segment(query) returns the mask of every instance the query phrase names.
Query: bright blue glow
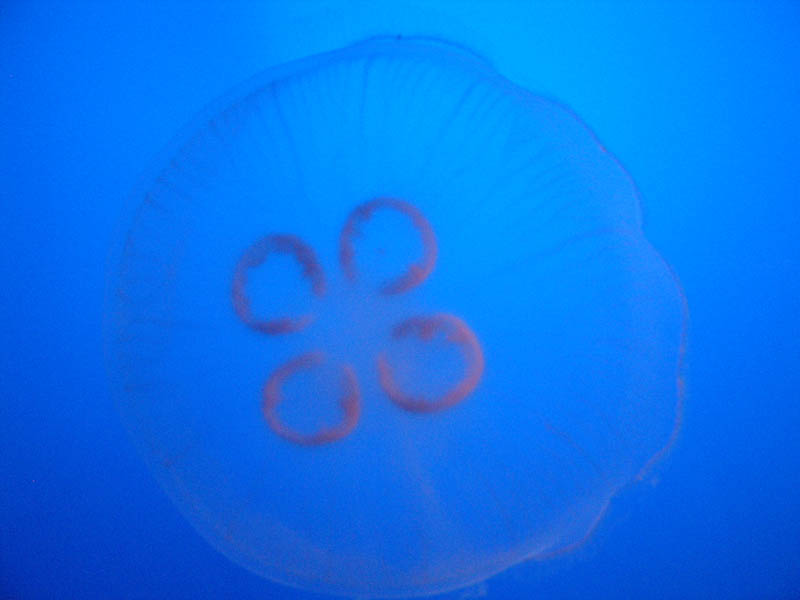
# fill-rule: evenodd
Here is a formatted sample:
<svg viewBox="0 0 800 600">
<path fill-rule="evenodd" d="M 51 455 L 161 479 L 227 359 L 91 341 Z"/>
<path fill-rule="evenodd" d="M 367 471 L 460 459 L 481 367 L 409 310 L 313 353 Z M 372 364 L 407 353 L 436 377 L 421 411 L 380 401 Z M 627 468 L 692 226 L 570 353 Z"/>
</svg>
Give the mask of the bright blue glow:
<svg viewBox="0 0 800 600">
<path fill-rule="evenodd" d="M 0 212 L 2 292 L 0 296 L 0 472 L 0 598 L 210 598 L 321 600 L 324 596 L 288 588 L 250 573 L 214 550 L 176 510 L 130 441 L 108 387 L 103 332 L 105 286 L 113 269 L 107 252 L 134 222 L 124 200 L 150 160 L 207 102 L 272 65 L 340 48 L 377 35 L 432 35 L 471 48 L 517 85 L 565 103 L 586 122 L 635 180 L 642 197 L 642 230 L 679 273 L 691 306 L 685 416 L 681 433 L 669 456 L 643 482 L 620 493 L 588 544 L 564 557 L 511 569 L 469 592 L 497 600 L 528 598 L 795 598 L 800 585 L 797 555 L 800 496 L 797 433 L 800 417 L 799 327 L 800 213 L 797 209 L 800 124 L 800 59 L 798 2 L 480 2 L 419 0 L 279 2 L 13 2 L 0 7 Z M 477 299 L 461 304 L 443 294 L 437 309 L 459 311 L 477 331 Z M 267 286 L 285 272 L 255 272 L 251 284 Z M 305 280 L 286 278 L 288 296 L 308 292 Z M 253 363 L 270 353 L 271 343 L 253 341 Z M 442 257 L 427 285 L 437 286 L 439 270 L 458 266 Z M 316 233 L 331 236 L 330 252 L 342 222 Z M 328 258 L 325 273 L 338 277 L 336 260 Z M 433 287 L 421 286 L 419 296 L 434 301 Z M 246 329 L 231 311 L 232 326 Z"/>
</svg>

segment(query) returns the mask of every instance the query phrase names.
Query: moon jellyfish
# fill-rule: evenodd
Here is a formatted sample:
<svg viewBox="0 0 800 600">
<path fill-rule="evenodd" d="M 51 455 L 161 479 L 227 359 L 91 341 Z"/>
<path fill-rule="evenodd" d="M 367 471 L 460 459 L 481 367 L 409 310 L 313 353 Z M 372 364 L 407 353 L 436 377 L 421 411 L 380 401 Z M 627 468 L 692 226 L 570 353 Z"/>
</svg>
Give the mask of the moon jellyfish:
<svg viewBox="0 0 800 600">
<path fill-rule="evenodd" d="M 424 596 L 472 585 L 525 560 L 541 560 L 575 549 L 590 536 L 615 494 L 639 478 L 665 453 L 676 436 L 680 419 L 685 304 L 673 272 L 643 236 L 638 194 L 629 176 L 573 113 L 506 80 L 480 57 L 435 39 L 375 39 L 266 71 L 213 104 L 171 144 L 132 196 L 138 207 L 123 241 L 110 287 L 109 328 L 113 375 L 123 419 L 164 490 L 202 536 L 231 560 L 270 580 L 309 590 L 365 597 Z"/>
</svg>

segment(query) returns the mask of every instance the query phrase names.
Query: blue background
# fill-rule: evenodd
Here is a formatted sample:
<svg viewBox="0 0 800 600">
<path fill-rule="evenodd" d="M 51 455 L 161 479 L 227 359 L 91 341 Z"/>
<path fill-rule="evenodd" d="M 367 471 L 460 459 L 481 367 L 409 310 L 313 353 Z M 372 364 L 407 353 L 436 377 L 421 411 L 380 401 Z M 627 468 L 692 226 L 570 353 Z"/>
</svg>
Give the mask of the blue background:
<svg viewBox="0 0 800 600">
<path fill-rule="evenodd" d="M 0 598 L 312 598 L 260 580 L 219 555 L 180 517 L 139 459 L 115 412 L 104 369 L 102 320 L 108 251 L 118 234 L 125 197 L 153 155 L 207 102 L 264 67 L 378 34 L 425 34 L 454 39 L 483 53 L 512 81 L 560 99 L 576 110 L 631 173 L 643 194 L 646 234 L 680 274 L 691 309 L 686 412 L 681 438 L 656 480 L 621 497 L 592 541 L 572 557 L 503 574 L 478 591 L 492 598 L 800 598 L 800 342 L 798 277 L 800 216 L 800 6 L 796 3 L 647 4 L 631 3 L 371 3 L 163 4 L 90 4 L 5 2 L 0 9 L 0 353 Z"/>
</svg>

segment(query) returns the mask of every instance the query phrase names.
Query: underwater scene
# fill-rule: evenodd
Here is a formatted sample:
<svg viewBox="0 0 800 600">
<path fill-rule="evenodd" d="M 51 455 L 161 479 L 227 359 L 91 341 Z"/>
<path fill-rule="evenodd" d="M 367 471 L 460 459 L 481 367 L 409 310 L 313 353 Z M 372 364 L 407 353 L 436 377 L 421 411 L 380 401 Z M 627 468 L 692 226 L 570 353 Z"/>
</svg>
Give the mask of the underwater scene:
<svg viewBox="0 0 800 600">
<path fill-rule="evenodd" d="M 702 598 L 800 598 L 800 341 L 800 242 L 800 117 L 800 8 L 796 3 L 456 2 L 320 2 L 12 3 L 0 8 L 3 230 L 4 234 L 0 443 L 0 598 L 218 598 L 314 600 L 329 598 Z"/>
</svg>

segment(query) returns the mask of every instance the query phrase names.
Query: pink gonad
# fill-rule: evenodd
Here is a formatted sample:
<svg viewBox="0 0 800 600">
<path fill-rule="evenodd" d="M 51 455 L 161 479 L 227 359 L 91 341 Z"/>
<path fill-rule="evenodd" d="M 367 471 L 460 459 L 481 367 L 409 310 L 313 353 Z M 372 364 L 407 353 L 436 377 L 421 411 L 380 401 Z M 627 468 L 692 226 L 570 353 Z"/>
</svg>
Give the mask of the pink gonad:
<svg viewBox="0 0 800 600">
<path fill-rule="evenodd" d="M 401 409 L 414 413 L 434 413 L 453 407 L 468 397 L 479 384 L 484 370 L 484 357 L 478 337 L 463 320 L 452 314 L 436 313 L 429 315 L 416 315 L 401 321 L 385 332 L 387 340 L 414 337 L 423 342 L 432 340 L 438 332 L 443 334 L 446 341 L 459 347 L 465 366 L 463 377 L 440 395 L 432 397 L 404 390 L 394 377 L 392 364 L 383 352 L 374 357 L 381 388 L 388 399 Z M 234 310 L 244 324 L 263 335 L 276 336 L 296 333 L 313 326 L 315 314 L 258 318 L 254 316 L 247 290 L 248 272 L 263 265 L 271 254 L 289 254 L 298 262 L 314 296 L 321 298 L 327 293 L 324 272 L 313 249 L 297 236 L 284 234 L 268 234 L 247 248 L 235 268 L 231 293 Z M 322 427 L 312 433 L 303 433 L 289 426 L 278 416 L 278 407 L 284 399 L 283 385 L 287 380 L 303 371 L 320 367 L 326 360 L 325 349 L 315 349 L 293 358 L 276 368 L 269 376 L 262 389 L 262 411 L 264 419 L 274 433 L 288 441 L 302 446 L 316 446 L 335 442 L 348 436 L 354 431 L 360 418 L 362 398 L 358 378 L 352 364 L 341 365 L 343 389 L 339 402 L 342 418 L 336 426 Z M 359 205 L 351 211 L 341 231 L 339 241 L 339 260 L 341 269 L 349 282 L 354 283 L 360 278 L 354 241 L 376 212 L 383 210 L 395 211 L 410 220 L 422 243 L 422 256 L 402 273 L 379 286 L 375 293 L 387 296 L 403 294 L 421 285 L 432 274 L 437 258 L 437 243 L 435 233 L 428 219 L 414 206 L 406 201 L 390 198 L 378 198 Z"/>
</svg>

